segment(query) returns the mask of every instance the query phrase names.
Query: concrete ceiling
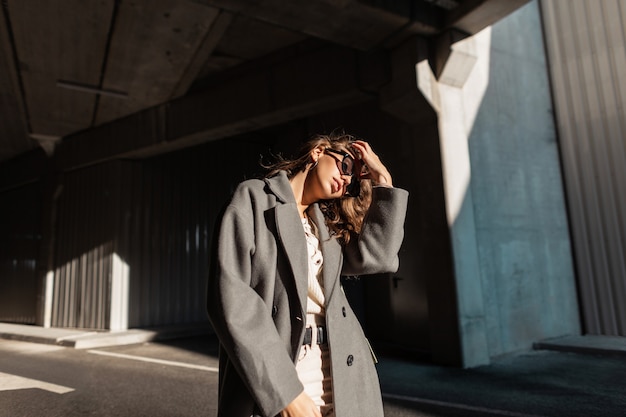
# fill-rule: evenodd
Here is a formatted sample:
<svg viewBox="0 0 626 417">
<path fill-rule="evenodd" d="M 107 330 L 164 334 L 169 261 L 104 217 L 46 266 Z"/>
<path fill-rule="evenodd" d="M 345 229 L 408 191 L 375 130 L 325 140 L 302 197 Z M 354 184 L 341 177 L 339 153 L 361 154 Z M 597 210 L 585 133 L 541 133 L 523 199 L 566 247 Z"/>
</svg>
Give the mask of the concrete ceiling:
<svg viewBox="0 0 626 417">
<path fill-rule="evenodd" d="M 412 35 L 431 37 L 450 29 L 466 34 L 473 34 L 521 6 L 529 0 L 92 0 L 2 0 L 0 11 L 0 163 L 40 146 L 49 151 L 65 136 L 116 120 L 182 96 L 206 82 L 233 68 L 293 45 L 315 39 L 362 51 L 390 48 Z"/>
</svg>

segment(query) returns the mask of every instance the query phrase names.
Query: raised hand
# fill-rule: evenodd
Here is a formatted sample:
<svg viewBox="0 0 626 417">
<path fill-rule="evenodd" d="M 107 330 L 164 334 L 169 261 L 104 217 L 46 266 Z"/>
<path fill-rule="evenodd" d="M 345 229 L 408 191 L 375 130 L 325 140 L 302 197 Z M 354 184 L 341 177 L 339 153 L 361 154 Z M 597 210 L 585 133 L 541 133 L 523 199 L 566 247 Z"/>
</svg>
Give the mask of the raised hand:
<svg viewBox="0 0 626 417">
<path fill-rule="evenodd" d="M 350 145 L 360 154 L 356 156 L 361 158 L 364 165 L 363 169 L 359 177 L 362 178 L 372 179 L 373 185 L 379 185 L 393 187 L 391 175 L 376 153 L 375 154 L 368 142 L 357 140 Z"/>
</svg>

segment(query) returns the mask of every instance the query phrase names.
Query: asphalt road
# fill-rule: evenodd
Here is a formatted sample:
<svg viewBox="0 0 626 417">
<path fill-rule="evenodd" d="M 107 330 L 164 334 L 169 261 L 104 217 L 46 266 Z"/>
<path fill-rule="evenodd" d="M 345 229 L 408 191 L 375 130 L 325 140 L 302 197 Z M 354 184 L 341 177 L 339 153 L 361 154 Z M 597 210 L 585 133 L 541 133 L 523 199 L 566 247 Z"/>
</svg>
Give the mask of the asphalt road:
<svg viewBox="0 0 626 417">
<path fill-rule="evenodd" d="M 0 417 L 18 417 L 149 416 L 153 417 L 192 416 L 216 417 L 217 389 L 217 343 L 213 336 L 205 336 L 160 343 L 152 343 L 85 350 L 0 339 Z M 383 394 L 386 417 L 626 417 L 626 392 L 623 381 L 626 374 L 626 363 L 623 356 L 602 356 L 542 351 L 536 351 L 504 358 L 488 366 L 471 369 L 449 368 L 384 356 L 378 366 Z"/>
<path fill-rule="evenodd" d="M 217 356 L 215 350 L 211 351 L 205 340 L 198 338 L 178 341 L 168 344 L 147 344 L 89 350 L 82 350 L 14 341 L 0 340 L 0 417 L 97 416 L 216 416 Z"/>
<path fill-rule="evenodd" d="M 85 350 L 7 340 L 0 340 L 0 417 L 7 417 L 142 416 L 203 416 L 214 417 L 216 412 L 217 380 L 217 357 L 216 344 L 208 337 L 199 337 L 163 343 L 154 343 Z M 424 412 L 415 409 L 415 405 L 401 399 L 386 400 L 386 417 L 438 417 L 451 414 Z"/>
</svg>

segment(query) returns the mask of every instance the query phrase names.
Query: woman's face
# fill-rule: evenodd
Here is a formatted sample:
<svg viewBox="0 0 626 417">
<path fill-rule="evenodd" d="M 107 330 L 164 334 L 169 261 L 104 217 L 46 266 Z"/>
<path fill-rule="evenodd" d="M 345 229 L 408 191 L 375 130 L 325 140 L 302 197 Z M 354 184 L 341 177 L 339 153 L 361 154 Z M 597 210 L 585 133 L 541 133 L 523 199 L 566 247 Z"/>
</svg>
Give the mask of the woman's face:
<svg viewBox="0 0 626 417">
<path fill-rule="evenodd" d="M 332 199 L 342 197 L 346 192 L 346 188 L 352 180 L 352 176 L 343 173 L 342 164 L 344 156 L 321 148 L 316 148 L 312 153 L 313 159 L 318 161 L 317 166 L 309 173 L 310 181 L 307 181 L 317 200 Z"/>
</svg>

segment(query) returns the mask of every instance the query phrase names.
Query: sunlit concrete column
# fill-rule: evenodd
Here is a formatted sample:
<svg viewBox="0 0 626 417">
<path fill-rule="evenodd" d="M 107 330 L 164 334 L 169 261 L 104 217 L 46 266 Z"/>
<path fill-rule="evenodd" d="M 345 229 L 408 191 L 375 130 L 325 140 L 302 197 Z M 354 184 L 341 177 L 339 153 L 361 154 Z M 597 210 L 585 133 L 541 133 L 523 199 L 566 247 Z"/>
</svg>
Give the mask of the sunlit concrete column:
<svg viewBox="0 0 626 417">
<path fill-rule="evenodd" d="M 472 173 L 468 140 L 473 121 L 487 86 L 490 43 L 490 30 L 486 29 L 478 35 L 453 43 L 457 39 L 453 33 L 444 35 L 439 43 L 439 54 L 445 54 L 440 74 L 437 79 L 426 59 L 417 64 L 418 88 L 437 112 L 447 218 L 451 237 L 455 274 L 462 362 L 465 368 L 490 363 L 485 313 L 481 286 L 480 265 L 476 240 L 476 227 L 474 223 L 474 206 L 470 184 Z"/>
<path fill-rule="evenodd" d="M 129 268 L 127 264 L 117 253 L 112 253 L 112 272 L 111 287 L 110 318 L 110 330 L 115 331 L 128 330 L 129 304 Z"/>
<path fill-rule="evenodd" d="M 47 160 L 46 163 L 42 163 L 46 170 L 41 183 L 42 208 L 41 225 L 41 244 L 39 254 L 37 276 L 38 280 L 37 299 L 37 312 L 35 324 L 41 326 L 48 328 L 52 326 L 52 318 L 54 302 L 54 287 L 55 269 L 54 262 L 56 226 L 57 220 L 57 203 L 62 191 L 62 187 L 59 180 L 59 176 L 50 166 Z"/>
</svg>

